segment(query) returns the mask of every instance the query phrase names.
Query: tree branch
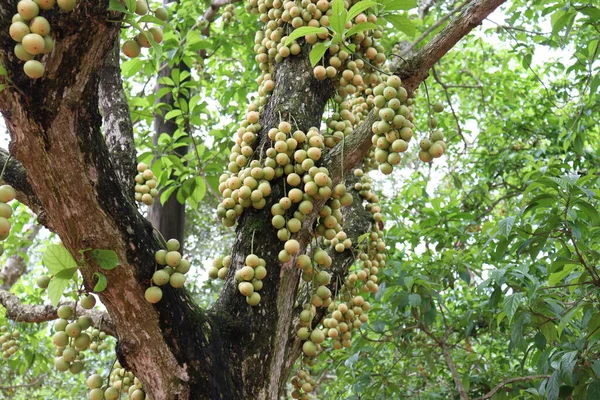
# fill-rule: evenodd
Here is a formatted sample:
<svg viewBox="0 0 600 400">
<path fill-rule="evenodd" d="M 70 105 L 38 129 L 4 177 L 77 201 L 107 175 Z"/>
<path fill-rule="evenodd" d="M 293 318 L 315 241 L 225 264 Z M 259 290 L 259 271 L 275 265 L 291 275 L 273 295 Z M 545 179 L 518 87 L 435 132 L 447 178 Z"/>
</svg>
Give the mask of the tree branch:
<svg viewBox="0 0 600 400">
<path fill-rule="evenodd" d="M 0 304 L 6 308 L 6 317 L 17 322 L 38 323 L 52 321 L 58 319 L 57 310 L 58 308 L 51 305 L 33 305 L 23 304 L 15 294 L 4 290 L 0 290 Z M 88 310 L 77 305 L 76 314 L 80 316 L 85 315 L 91 318 L 93 326 L 110 335 L 116 337 L 116 329 L 109 315 L 106 313 L 96 309 Z M 59 305 L 66 305 L 75 306 L 75 301 L 63 301 Z"/>
<path fill-rule="evenodd" d="M 41 229 L 41 225 L 37 224 L 32 226 L 31 231 L 26 239 L 26 244 L 19 248 L 17 252 L 9 257 L 2 271 L 2 274 L 4 278 L 3 283 L 0 287 L 0 289 L 9 290 L 26 271 L 27 270 L 24 259 L 20 254 L 27 253 L 33 242 L 33 241 Z"/>
<path fill-rule="evenodd" d="M 518 382 L 522 382 L 532 380 L 542 379 L 546 379 L 550 377 L 550 375 L 531 375 L 527 376 L 512 378 L 508 379 L 500 383 L 496 386 L 489 392 L 483 396 L 473 399 L 474 400 L 486 400 L 491 398 L 503 387 L 512 383 Z"/>
<path fill-rule="evenodd" d="M 123 88 L 123 83 L 121 78 L 120 61 L 119 37 L 117 37 L 112 51 L 108 53 L 104 67 L 100 72 L 99 89 L 99 101 L 103 117 L 105 138 L 114 168 L 123 189 L 131 199 L 134 195 L 134 181 L 137 163 L 132 125 L 128 103 Z"/>
<path fill-rule="evenodd" d="M 468 34 L 471 30 L 480 25 L 483 20 L 506 0 L 473 0 L 461 13 L 416 54 L 405 61 L 401 59 L 395 60 L 392 70 L 403 79 L 403 84 L 409 92 L 414 91 L 427 76 L 431 67 L 454 46 L 461 39 Z"/>
</svg>

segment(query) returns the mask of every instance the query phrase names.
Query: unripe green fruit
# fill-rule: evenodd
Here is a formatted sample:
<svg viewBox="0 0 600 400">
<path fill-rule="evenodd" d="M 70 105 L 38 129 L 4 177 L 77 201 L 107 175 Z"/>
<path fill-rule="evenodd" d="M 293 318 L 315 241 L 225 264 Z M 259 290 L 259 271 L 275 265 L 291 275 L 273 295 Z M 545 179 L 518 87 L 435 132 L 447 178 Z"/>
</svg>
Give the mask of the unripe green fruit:
<svg viewBox="0 0 600 400">
<path fill-rule="evenodd" d="M 263 266 L 259 266 L 254 269 L 254 278 L 257 279 L 261 280 L 265 278 L 267 274 L 267 271 L 265 267 Z"/>
<path fill-rule="evenodd" d="M 257 306 L 259 303 L 261 299 L 261 297 L 259 293 L 255 292 L 254 291 L 251 295 L 246 297 L 247 304 L 251 305 L 252 306 Z"/>
<path fill-rule="evenodd" d="M 145 290 L 145 299 L 149 302 L 153 304 L 157 303 L 162 299 L 163 293 L 161 289 L 156 286 L 152 286 Z"/>
<path fill-rule="evenodd" d="M 183 274 L 176 272 L 171 275 L 169 282 L 170 284 L 173 288 L 179 288 L 183 286 L 185 284 L 186 278 Z"/>
<path fill-rule="evenodd" d="M 90 294 L 81 298 L 80 301 L 81 306 L 85 309 L 90 309 L 94 307 L 96 303 L 96 300 L 94 296 Z"/>
<path fill-rule="evenodd" d="M 433 103 L 433 109 L 436 113 L 440 113 L 443 112 L 444 108 L 444 105 L 442 103 L 438 102 L 437 101 L 434 105 Z"/>
<path fill-rule="evenodd" d="M 309 338 L 310 334 L 310 333 L 308 329 L 309 328 L 303 327 L 297 331 L 297 336 L 302 340 L 306 340 Z"/>
<path fill-rule="evenodd" d="M 65 361 L 62 357 L 56 357 L 54 363 L 55 369 L 61 372 L 64 372 L 68 370 L 69 368 L 69 363 Z"/>
<path fill-rule="evenodd" d="M 21 42 L 24 37 L 31 32 L 28 26 L 23 22 L 18 21 L 11 24 L 9 29 L 9 33 L 12 39 L 17 42 Z"/>
<path fill-rule="evenodd" d="M 180 247 L 180 242 L 176 239 L 170 239 L 169 241 L 168 239 L 166 246 L 168 251 L 178 251 Z"/>
<path fill-rule="evenodd" d="M 56 332 L 63 331 L 64 331 L 69 322 L 68 321 L 67 319 L 60 319 L 55 323 L 54 328 Z"/>
<path fill-rule="evenodd" d="M 130 398 L 132 400 L 145 400 L 145 394 L 142 390 L 138 389 L 136 389 L 131 393 Z"/>
<path fill-rule="evenodd" d="M 219 276 L 220 269 L 213 267 L 209 267 L 208 272 L 208 274 L 209 278 L 213 279 L 217 279 Z"/>
<path fill-rule="evenodd" d="M 136 41 L 132 40 L 129 40 L 125 41 L 122 47 L 123 53 L 130 58 L 135 58 L 140 55 L 141 51 L 141 47 L 140 44 Z"/>
<path fill-rule="evenodd" d="M 51 279 L 47 276 L 39 276 L 36 281 L 36 285 L 40 288 L 45 289 L 48 287 L 50 280 Z"/>
<path fill-rule="evenodd" d="M 65 327 L 65 331 L 69 337 L 76 337 L 80 335 L 81 331 L 81 328 L 78 323 L 74 322 L 67 325 L 66 329 Z"/>
<path fill-rule="evenodd" d="M 36 79 L 41 78 L 44 74 L 45 69 L 43 64 L 40 62 L 36 60 L 30 60 L 25 63 L 25 64 L 23 68 L 25 73 L 28 77 L 32 79 Z"/>
<path fill-rule="evenodd" d="M 33 55 L 29 53 L 23 48 L 22 44 L 19 43 L 15 45 L 14 52 L 18 59 L 22 61 L 28 61 L 34 59 L 34 55 Z"/>
<path fill-rule="evenodd" d="M 168 251 L 160 249 L 162 250 L 158 250 L 155 254 L 155 261 L 160 265 L 166 265 L 166 256 L 167 252 Z"/>
<path fill-rule="evenodd" d="M 170 276 L 166 271 L 162 270 L 159 270 L 155 271 L 152 277 L 152 281 L 157 285 L 160 286 L 164 285 L 168 283 L 170 279 Z"/>
<path fill-rule="evenodd" d="M 135 13 L 141 16 L 142 16 L 148 13 L 148 5 L 145 0 L 137 0 L 136 3 L 135 9 Z"/>
<path fill-rule="evenodd" d="M 181 255 L 178 251 L 169 251 L 165 257 L 166 264 L 173 268 L 177 266 L 181 260 L 182 256 Z"/>
<path fill-rule="evenodd" d="M 149 40 L 149 37 L 153 37 L 151 33 L 147 31 L 142 31 L 136 36 L 136 40 L 138 44 L 142 47 L 149 48 L 151 47 L 151 44 Z"/>
<path fill-rule="evenodd" d="M 303 345 L 303 352 L 306 356 L 310 357 L 315 355 L 316 353 L 316 344 L 310 341 L 306 341 Z"/>
<path fill-rule="evenodd" d="M 164 35 L 164 34 L 161 28 L 157 27 L 150 27 L 148 30 L 152 36 L 155 42 L 160 43 L 163 41 Z"/>
<path fill-rule="evenodd" d="M 64 11 L 69 12 L 73 10 L 76 6 L 76 0 L 57 0 L 58 5 L 61 10 Z"/>
<path fill-rule="evenodd" d="M 247 256 L 245 260 L 245 264 L 251 267 L 256 267 L 260 264 L 260 260 L 259 257 L 254 254 L 251 254 Z"/>
<path fill-rule="evenodd" d="M 11 23 L 20 22 L 27 23 L 27 22 L 21 15 L 17 13 L 18 14 L 13 15 L 11 22 Z"/>
<path fill-rule="evenodd" d="M 63 360 L 69 363 L 75 360 L 76 356 L 77 356 L 77 352 L 74 348 L 70 347 L 68 348 L 67 348 L 63 351 L 62 356 Z"/>
<path fill-rule="evenodd" d="M 435 158 L 437 158 L 441 157 L 444 153 L 444 149 L 442 145 L 438 143 L 433 143 L 435 144 L 432 144 L 428 151 L 431 156 Z"/>
<path fill-rule="evenodd" d="M 98 388 L 95 388 L 91 390 L 89 394 L 89 400 L 104 400 L 104 392 L 102 389 Z"/>
<path fill-rule="evenodd" d="M 77 321 L 82 330 L 85 330 L 91 326 L 92 322 L 91 318 L 87 316 L 83 315 L 85 316 L 80 316 Z M 84 335 L 84 333 L 80 334 L 83 335 Z"/>
<path fill-rule="evenodd" d="M 42 53 L 44 54 L 48 54 L 51 53 L 54 48 L 54 41 L 51 36 L 44 36 L 44 49 Z"/>
<path fill-rule="evenodd" d="M 87 380 L 87 384 L 90 389 L 100 388 L 102 386 L 103 380 L 102 376 L 98 374 L 94 374 L 90 376 L 89 376 Z"/>
<path fill-rule="evenodd" d="M 83 371 L 84 367 L 84 363 L 81 361 L 76 361 L 72 363 L 69 368 L 69 372 L 73 374 L 77 374 Z"/>
<path fill-rule="evenodd" d="M 182 258 L 182 259 L 179 264 L 176 268 L 176 272 L 178 272 L 182 274 L 186 274 L 190 269 L 191 268 L 191 264 L 189 260 L 187 259 Z"/>
<path fill-rule="evenodd" d="M 39 7 L 34 1 L 30 0 L 21 0 L 17 5 L 18 12 L 24 19 L 29 21 L 35 17 L 39 14 Z"/>
<path fill-rule="evenodd" d="M 36 33 L 42 36 L 50 35 L 49 34 L 51 30 L 50 25 L 47 19 L 43 17 L 39 16 L 35 17 L 31 21 L 29 26 L 32 33 Z"/>
<path fill-rule="evenodd" d="M 67 319 L 71 318 L 73 314 L 73 308 L 67 305 L 63 305 L 58 308 L 57 313 L 59 317 L 60 318 Z"/>
<path fill-rule="evenodd" d="M 83 350 L 87 349 L 91 343 L 91 339 L 89 335 L 86 333 L 81 333 L 74 341 L 73 343 L 76 348 Z"/>
<path fill-rule="evenodd" d="M 106 400 L 117 400 L 120 396 L 120 390 L 115 387 L 110 387 L 106 389 L 104 393 L 104 396 Z"/>
<path fill-rule="evenodd" d="M 56 2 L 56 0 L 35 0 L 35 2 L 39 7 L 40 8 L 44 10 L 50 10 L 55 6 Z"/>
<path fill-rule="evenodd" d="M 155 17 L 163 21 L 165 21 L 167 20 L 169 15 L 167 9 L 163 7 L 159 7 L 155 9 L 154 12 Z"/>
</svg>

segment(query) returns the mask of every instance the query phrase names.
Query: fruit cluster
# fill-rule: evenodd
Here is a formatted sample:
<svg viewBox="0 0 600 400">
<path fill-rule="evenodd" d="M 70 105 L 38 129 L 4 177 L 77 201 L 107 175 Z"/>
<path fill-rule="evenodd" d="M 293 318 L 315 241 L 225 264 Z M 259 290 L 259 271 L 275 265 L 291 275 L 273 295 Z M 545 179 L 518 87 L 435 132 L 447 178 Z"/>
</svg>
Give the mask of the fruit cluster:
<svg viewBox="0 0 600 400">
<path fill-rule="evenodd" d="M 130 371 L 126 371 L 117 361 L 115 363 L 109 377 L 109 385 L 104 385 L 104 378 L 99 374 L 94 374 L 89 376 L 87 380 L 87 385 L 90 390 L 89 395 L 89 400 L 115 400 L 120 399 L 122 393 L 127 393 L 129 400 L 144 400 L 146 396 L 141 383 Z"/>
<path fill-rule="evenodd" d="M 242 295 L 246 296 L 246 300 L 249 305 L 254 306 L 258 305 L 261 299 L 261 295 L 257 292 L 262 289 L 263 285 L 262 280 L 267 276 L 266 261 L 254 254 L 249 254 L 245 260 L 245 266 L 235 272 L 235 278 L 238 283 L 238 290 Z"/>
<path fill-rule="evenodd" d="M 147 301 L 154 304 L 160 301 L 163 295 L 161 287 L 169 283 L 174 288 L 180 288 L 185 284 L 186 278 L 185 274 L 190 270 L 191 265 L 188 259 L 183 258 L 179 251 L 180 247 L 179 241 L 175 239 L 170 239 L 166 244 L 167 249 L 158 250 L 155 254 L 155 260 L 157 264 L 165 267 L 155 271 L 152 277 L 152 283 L 157 286 L 151 286 L 145 290 L 145 297 Z"/>
<path fill-rule="evenodd" d="M 229 272 L 229 268 L 231 261 L 231 256 L 227 256 L 223 257 L 219 257 L 213 260 L 213 265 L 209 268 L 208 272 L 209 278 L 214 279 L 218 278 L 224 280 Z"/>
<path fill-rule="evenodd" d="M 16 191 L 12 186 L 8 185 L 2 185 L 0 188 L 0 241 L 7 239 L 10 234 L 11 224 L 9 220 L 12 215 L 13 211 L 11 206 L 7 204 L 16 198 Z"/>
<path fill-rule="evenodd" d="M 0 336 L 0 341 L 2 352 L 2 357 L 5 359 L 9 358 L 15 354 L 19 349 L 19 344 L 20 332 L 16 330 L 11 331 L 5 326 L 0 327 L 0 332 L 3 336 Z"/>
<path fill-rule="evenodd" d="M 83 332 L 92 326 L 92 320 L 87 316 L 81 316 L 76 319 L 74 309 L 70 306 L 64 305 L 59 307 L 57 312 L 59 317 L 54 326 L 55 333 L 52 340 L 56 348 L 54 364 L 56 370 L 62 372 L 69 371 L 74 374 L 80 373 L 84 367 L 83 361 L 85 357 L 84 350 L 88 349 L 93 341 L 89 333 Z"/>
<path fill-rule="evenodd" d="M 143 30 L 136 35 L 134 39 L 125 41 L 122 46 L 122 50 L 125 55 L 130 58 L 135 58 L 139 56 L 142 48 L 150 48 L 152 45 L 151 40 L 157 43 L 162 43 L 164 36 L 162 29 L 158 26 L 152 26 Z M 149 7 L 146 0 L 136 0 L 135 13 L 141 17 L 149 13 Z M 168 18 L 168 11 L 163 7 L 159 7 L 154 10 L 154 16 L 161 21 L 166 21 Z"/>
<path fill-rule="evenodd" d="M 236 7 L 232 4 L 228 4 L 224 9 L 222 16 L 225 24 L 227 24 L 231 23 L 235 16 L 234 12 Z"/>
<path fill-rule="evenodd" d="M 137 166 L 138 173 L 135 178 L 135 200 L 143 203 L 149 206 L 153 204 L 154 200 L 158 195 L 157 184 L 157 180 L 151 169 L 149 169 L 148 165 L 144 163 L 139 163 Z"/>
<path fill-rule="evenodd" d="M 308 370 L 301 368 L 296 371 L 295 375 L 291 378 L 291 383 L 294 389 L 291 394 L 292 399 L 310 400 L 310 396 L 309 393 L 313 391 L 316 381 L 310 374 Z"/>
<path fill-rule="evenodd" d="M 40 78 L 44 75 L 45 67 L 40 61 L 33 59 L 38 55 L 49 54 L 54 49 L 54 41 L 50 35 L 51 29 L 49 21 L 44 17 L 39 15 L 41 10 L 52 10 L 57 3 L 60 10 L 67 12 L 72 11 L 76 6 L 76 0 L 21 0 L 17 5 L 17 9 L 18 13 L 13 16 L 11 25 L 9 29 L 9 33 L 11 37 L 17 43 L 13 51 L 18 59 L 25 62 L 23 67 L 25 73 L 29 78 L 34 79 Z"/>
</svg>

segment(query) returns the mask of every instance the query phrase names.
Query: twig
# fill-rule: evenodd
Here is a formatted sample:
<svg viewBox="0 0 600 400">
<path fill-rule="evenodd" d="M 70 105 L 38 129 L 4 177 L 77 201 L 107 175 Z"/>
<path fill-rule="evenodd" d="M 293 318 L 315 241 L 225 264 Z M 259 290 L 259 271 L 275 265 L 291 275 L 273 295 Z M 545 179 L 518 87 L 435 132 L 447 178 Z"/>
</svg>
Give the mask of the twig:
<svg viewBox="0 0 600 400">
<path fill-rule="evenodd" d="M 501 388 L 512 383 L 518 382 L 522 382 L 532 380 L 542 379 L 546 379 L 550 377 L 550 375 L 531 375 L 529 376 L 517 377 L 508 379 L 500 383 L 496 386 L 489 392 L 483 396 L 473 399 L 474 400 L 484 400 L 489 399 L 495 395 Z"/>
</svg>

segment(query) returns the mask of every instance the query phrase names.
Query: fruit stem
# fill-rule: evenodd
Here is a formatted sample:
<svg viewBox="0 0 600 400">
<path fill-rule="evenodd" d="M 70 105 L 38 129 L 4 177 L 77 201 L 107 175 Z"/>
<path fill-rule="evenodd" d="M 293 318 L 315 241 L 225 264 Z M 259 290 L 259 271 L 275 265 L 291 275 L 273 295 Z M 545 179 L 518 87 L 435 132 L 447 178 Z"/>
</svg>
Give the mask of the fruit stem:
<svg viewBox="0 0 600 400">
<path fill-rule="evenodd" d="M 254 254 L 253 248 L 254 244 L 254 241 L 255 231 L 254 229 L 252 234 L 251 249 L 251 254 Z"/>
</svg>

